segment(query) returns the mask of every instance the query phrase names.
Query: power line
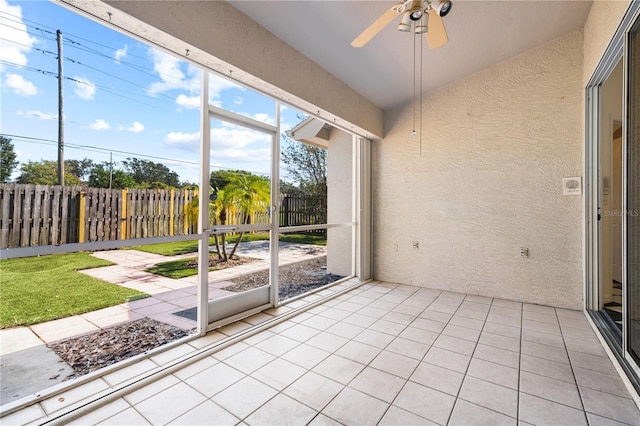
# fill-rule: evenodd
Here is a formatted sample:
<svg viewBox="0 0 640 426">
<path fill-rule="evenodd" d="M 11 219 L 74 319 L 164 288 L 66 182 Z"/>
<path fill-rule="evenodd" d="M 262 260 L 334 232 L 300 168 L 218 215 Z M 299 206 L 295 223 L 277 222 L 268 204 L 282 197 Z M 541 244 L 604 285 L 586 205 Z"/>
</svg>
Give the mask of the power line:
<svg viewBox="0 0 640 426">
<path fill-rule="evenodd" d="M 85 41 L 111 50 L 115 52 L 120 49 L 93 41 L 74 34 L 65 32 L 65 38 L 64 42 L 71 47 L 106 58 L 110 60 L 114 60 L 114 58 L 99 51 L 74 40 L 67 36 L 71 36 Z M 148 72 L 149 69 L 120 59 L 118 62 L 135 70 L 143 73 L 155 78 L 157 77 L 155 74 Z M 174 80 L 174 83 L 178 83 L 182 80 L 177 79 L 171 75 L 154 70 L 158 75 Z M 54 35 L 54 32 L 48 31 L 32 25 L 24 24 L 38 30 Z M 135 57 L 146 61 L 150 60 L 148 58 L 133 54 L 127 53 L 128 56 Z M 25 18 L 20 18 L 24 21 L 33 22 L 43 27 L 52 28 L 47 26 Z M 19 18 L 18 16 L 10 14 L 6 12 L 0 11 L 0 13 Z M 9 27 L 18 30 L 22 30 L 21 28 Z M 23 23 L 19 21 L 11 20 L 12 22 Z M 2 18 L 7 19 L 7 18 L 0 16 Z M 29 47 L 28 45 L 22 45 Z"/>
<path fill-rule="evenodd" d="M 184 160 L 151 155 L 132 152 L 99 147 L 88 145 L 82 145 L 71 143 L 66 143 L 65 146 L 71 148 L 93 152 L 110 153 L 112 152 L 120 155 L 121 157 L 130 156 L 154 159 L 193 165 L 199 165 L 200 163 L 196 161 Z M 1 136 L 19 140 L 23 142 L 45 145 L 57 144 L 57 141 L 48 139 L 8 134 L 0 134 Z M 231 168 L 211 165 L 209 169 L 227 170 L 231 171 L 238 170 L 235 168 Z M 270 176 L 270 174 L 268 173 L 245 170 L 248 172 L 259 175 Z"/>
<path fill-rule="evenodd" d="M 71 77 L 65 77 L 63 78 L 80 84 L 92 86 L 99 88 L 109 94 L 148 106 L 157 110 L 170 112 L 171 111 L 152 104 L 117 93 L 118 91 L 126 93 L 130 93 L 127 90 L 117 89 L 92 83 L 88 83 Z M 0 60 L 0 63 L 6 65 L 25 70 L 57 78 L 57 74 L 53 72 L 10 62 L 2 60 Z M 152 99 L 167 102 L 167 101 L 146 95 L 134 94 L 137 96 L 141 96 Z"/>
</svg>

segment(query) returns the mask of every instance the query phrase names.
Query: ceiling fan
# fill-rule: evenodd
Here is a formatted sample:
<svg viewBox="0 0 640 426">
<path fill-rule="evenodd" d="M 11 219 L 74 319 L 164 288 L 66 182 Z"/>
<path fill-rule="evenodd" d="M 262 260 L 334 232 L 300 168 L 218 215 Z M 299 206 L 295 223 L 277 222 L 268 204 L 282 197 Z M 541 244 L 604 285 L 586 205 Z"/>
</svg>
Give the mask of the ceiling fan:
<svg viewBox="0 0 640 426">
<path fill-rule="evenodd" d="M 368 27 L 350 44 L 357 48 L 362 47 L 366 44 L 385 27 L 394 20 L 397 15 L 402 15 L 401 21 L 398 26 L 398 31 L 410 32 L 414 23 L 415 25 L 413 30 L 415 34 L 425 34 L 428 45 L 432 49 L 439 48 L 448 42 L 448 38 L 442 18 L 448 14 L 452 7 L 452 2 L 448 0 L 406 0 L 395 4 Z"/>
</svg>

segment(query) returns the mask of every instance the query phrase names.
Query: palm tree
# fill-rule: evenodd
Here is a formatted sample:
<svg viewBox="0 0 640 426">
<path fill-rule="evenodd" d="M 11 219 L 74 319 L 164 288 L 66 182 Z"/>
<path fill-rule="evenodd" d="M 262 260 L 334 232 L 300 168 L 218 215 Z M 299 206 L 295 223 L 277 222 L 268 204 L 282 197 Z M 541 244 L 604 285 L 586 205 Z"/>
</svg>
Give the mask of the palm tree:
<svg viewBox="0 0 640 426">
<path fill-rule="evenodd" d="M 270 182 L 266 179 L 257 175 L 243 174 L 237 174 L 224 188 L 217 191 L 215 200 L 210 203 L 210 223 L 225 226 L 233 213 L 239 213 L 239 223 L 244 224 L 250 224 L 252 216 L 257 213 L 263 213 L 268 211 L 270 200 Z M 226 250 L 226 233 L 214 234 L 216 252 L 220 261 L 227 261 L 234 256 L 244 234 L 242 231 L 236 241 L 229 255 Z M 192 223 L 198 220 L 198 197 L 196 196 L 187 207 L 187 217 Z"/>
<path fill-rule="evenodd" d="M 213 204 L 215 215 L 215 222 L 223 226 L 227 224 L 227 220 L 229 213 L 234 207 L 236 203 L 236 191 L 228 185 L 225 188 L 217 191 L 217 196 Z M 221 244 L 219 243 L 218 234 L 214 234 L 214 239 L 218 256 L 219 259 L 225 261 L 232 257 L 235 250 L 228 257 L 226 250 L 226 233 L 220 234 Z"/>
<path fill-rule="evenodd" d="M 235 199 L 236 205 L 241 216 L 243 224 L 251 224 L 251 219 L 254 214 L 268 211 L 270 202 L 270 184 L 269 180 L 257 175 L 249 174 L 239 174 L 234 177 L 229 184 L 225 187 L 225 191 L 230 191 Z M 229 257 L 233 257 L 245 232 L 241 232 L 237 239 Z"/>
</svg>

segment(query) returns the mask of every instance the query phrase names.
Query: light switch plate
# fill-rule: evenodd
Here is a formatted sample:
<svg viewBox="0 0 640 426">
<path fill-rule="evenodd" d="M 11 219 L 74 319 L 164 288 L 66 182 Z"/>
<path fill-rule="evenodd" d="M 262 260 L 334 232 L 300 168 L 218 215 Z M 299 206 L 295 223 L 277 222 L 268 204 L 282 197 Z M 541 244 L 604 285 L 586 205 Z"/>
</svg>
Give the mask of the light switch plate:
<svg viewBox="0 0 640 426">
<path fill-rule="evenodd" d="M 582 181 L 581 177 L 567 177 L 562 179 L 563 191 L 563 195 L 582 195 Z"/>
</svg>

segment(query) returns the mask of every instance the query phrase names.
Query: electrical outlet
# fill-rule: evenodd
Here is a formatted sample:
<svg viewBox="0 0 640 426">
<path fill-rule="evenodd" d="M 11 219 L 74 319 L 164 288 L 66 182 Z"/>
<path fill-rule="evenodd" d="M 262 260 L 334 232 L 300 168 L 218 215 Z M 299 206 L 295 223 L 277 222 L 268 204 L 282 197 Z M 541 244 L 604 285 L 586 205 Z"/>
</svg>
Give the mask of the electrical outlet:
<svg viewBox="0 0 640 426">
<path fill-rule="evenodd" d="M 413 248 L 417 250 L 418 248 L 419 250 L 419 242 L 417 241 L 413 241 Z"/>
<path fill-rule="evenodd" d="M 525 248 L 521 247 L 520 250 L 520 256 L 523 257 L 529 257 L 529 248 Z"/>
</svg>

